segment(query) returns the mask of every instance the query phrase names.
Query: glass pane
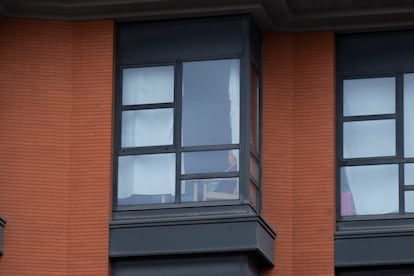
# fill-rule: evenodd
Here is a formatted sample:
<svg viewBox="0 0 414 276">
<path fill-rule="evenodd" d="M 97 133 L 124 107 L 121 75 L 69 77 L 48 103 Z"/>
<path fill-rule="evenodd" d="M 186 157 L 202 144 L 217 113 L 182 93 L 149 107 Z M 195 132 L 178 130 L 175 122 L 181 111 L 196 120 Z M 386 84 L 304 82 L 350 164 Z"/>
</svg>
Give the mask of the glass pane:
<svg viewBox="0 0 414 276">
<path fill-rule="evenodd" d="M 182 174 L 202 173 L 223 172 L 238 172 L 238 162 L 239 150 L 224 150 L 222 151 L 213 151 L 191 152 L 184 152 L 182 155 Z"/>
<path fill-rule="evenodd" d="M 239 182 L 238 178 L 216 178 L 214 179 L 199 179 L 185 180 L 181 182 L 181 194 L 182 192 L 181 198 L 183 202 L 209 201 L 232 200 L 239 199 Z"/>
<path fill-rule="evenodd" d="M 371 115 L 378 114 L 386 114 L 395 113 L 395 79 L 391 77 L 386 78 L 372 78 L 362 79 L 344 80 L 343 95 L 343 115 L 346 116 Z"/>
<path fill-rule="evenodd" d="M 259 168 L 258 163 L 256 159 L 253 155 L 250 155 L 250 173 L 251 177 L 253 177 L 257 182 L 259 179 Z"/>
<path fill-rule="evenodd" d="M 408 163 L 410 164 L 405 164 L 404 171 L 404 181 L 405 185 L 414 185 L 414 163 Z"/>
<path fill-rule="evenodd" d="M 344 122 L 343 127 L 343 157 L 346 158 L 373 157 L 382 156 L 393 156 L 396 152 L 396 143 L 395 120 L 391 119 L 389 120 L 376 120 L 364 121 Z"/>
<path fill-rule="evenodd" d="M 341 168 L 341 215 L 369 215 L 382 214 L 397 213 L 399 208 L 398 164 L 380 165 L 358 166 L 346 167 Z"/>
<path fill-rule="evenodd" d="M 249 200 L 251 204 L 255 207 L 257 207 L 257 198 L 258 190 L 256 186 L 253 182 L 250 181 L 249 186 Z"/>
<path fill-rule="evenodd" d="M 259 131 L 259 79 L 258 74 L 256 69 L 252 66 L 251 71 L 251 78 L 250 101 L 250 143 L 252 147 L 255 151 L 258 151 L 258 145 L 259 137 L 258 139 Z"/>
<path fill-rule="evenodd" d="M 173 109 L 169 108 L 163 109 L 152 109 L 128 111 L 122 112 L 122 130 L 121 139 L 122 147 L 140 147 L 145 146 L 168 145 L 173 144 Z"/>
<path fill-rule="evenodd" d="M 174 66 L 162 66 L 160 67 L 133 68 L 123 69 L 122 100 L 123 105 L 136 105 L 141 104 L 162 103 L 173 102 L 174 94 Z"/>
<path fill-rule="evenodd" d="M 404 151 L 405 157 L 414 157 L 414 74 L 405 74 L 404 77 Z"/>
<path fill-rule="evenodd" d="M 229 144 L 239 144 L 240 90 L 239 65 L 239 60 L 217 60 L 215 61 L 210 61 L 188 62 L 183 64 L 182 117 L 182 142 L 184 146 L 208 145 Z"/>
<path fill-rule="evenodd" d="M 175 154 L 170 153 L 166 154 L 157 154 L 130 156 L 120 156 L 118 160 L 118 205 L 141 204 L 173 202 L 175 193 Z"/>
<path fill-rule="evenodd" d="M 405 194 L 405 212 L 414 212 L 414 191 L 406 191 Z"/>
</svg>

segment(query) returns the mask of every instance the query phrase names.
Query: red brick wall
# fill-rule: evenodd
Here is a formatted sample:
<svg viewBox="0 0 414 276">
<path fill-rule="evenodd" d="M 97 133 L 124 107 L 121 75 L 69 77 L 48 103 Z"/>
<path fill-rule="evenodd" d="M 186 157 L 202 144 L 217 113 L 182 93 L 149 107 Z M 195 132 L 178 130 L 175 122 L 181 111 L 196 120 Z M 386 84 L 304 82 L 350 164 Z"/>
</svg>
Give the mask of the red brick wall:
<svg viewBox="0 0 414 276">
<path fill-rule="evenodd" d="M 264 41 L 264 56 L 263 77 L 264 81 L 263 128 L 263 205 L 264 216 L 277 231 L 276 246 L 276 268 L 268 271 L 264 275 L 319 275 L 334 275 L 333 252 L 333 235 L 335 223 L 334 209 L 335 205 L 334 126 L 335 121 L 334 110 L 334 35 L 330 32 L 317 32 L 313 33 L 266 33 Z"/>
<path fill-rule="evenodd" d="M 2 147 L 0 158 L 0 216 L 4 216 L 8 221 L 5 228 L 4 254 L 0 259 L 0 275 L 108 275 L 108 223 L 110 215 L 113 73 L 113 21 L 72 22 L 16 19 L 0 19 L 0 143 Z"/>
</svg>

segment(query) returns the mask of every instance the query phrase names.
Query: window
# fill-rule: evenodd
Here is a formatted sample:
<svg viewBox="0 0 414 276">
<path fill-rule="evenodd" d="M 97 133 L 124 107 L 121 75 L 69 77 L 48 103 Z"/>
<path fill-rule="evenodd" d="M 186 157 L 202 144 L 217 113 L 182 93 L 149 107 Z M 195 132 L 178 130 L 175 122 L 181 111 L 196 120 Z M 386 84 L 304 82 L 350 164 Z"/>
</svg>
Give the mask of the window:
<svg viewBox="0 0 414 276">
<path fill-rule="evenodd" d="M 185 204 L 197 202 L 248 201 L 257 208 L 260 194 L 260 72 L 258 62 L 242 47 L 245 43 L 243 34 L 246 21 L 233 20 L 227 21 L 214 22 L 194 22 L 185 26 L 180 23 L 129 24 L 121 25 L 118 44 L 118 82 L 116 110 L 117 123 L 115 173 L 115 206 L 123 208 L 153 204 Z"/>
<path fill-rule="evenodd" d="M 412 218 L 414 213 L 414 65 L 411 61 L 414 57 L 412 49 L 414 45 L 414 32 L 392 32 L 346 35 L 337 35 L 337 116 L 338 120 L 337 129 L 338 169 L 337 173 L 338 185 L 338 216 L 340 220 L 396 218 Z"/>
</svg>

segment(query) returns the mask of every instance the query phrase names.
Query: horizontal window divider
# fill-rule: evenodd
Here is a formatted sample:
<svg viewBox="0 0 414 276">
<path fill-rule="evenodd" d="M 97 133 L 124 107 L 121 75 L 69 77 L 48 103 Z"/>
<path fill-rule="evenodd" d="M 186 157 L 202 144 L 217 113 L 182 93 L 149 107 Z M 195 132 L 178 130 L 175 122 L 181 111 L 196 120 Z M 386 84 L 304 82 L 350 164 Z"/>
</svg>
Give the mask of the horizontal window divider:
<svg viewBox="0 0 414 276">
<path fill-rule="evenodd" d="M 122 111 L 140 110 L 153 109 L 172 108 L 174 108 L 174 103 L 157 103 L 155 104 L 148 104 L 130 105 L 126 105 L 122 106 Z"/>
<path fill-rule="evenodd" d="M 239 177 L 239 173 L 237 172 L 223 172 L 221 173 L 207 173 L 191 174 L 187 174 L 181 175 L 181 180 L 187 180 L 204 179 L 223 178 L 232 178 Z"/>
<path fill-rule="evenodd" d="M 192 146 L 182 147 L 180 151 L 183 152 L 205 151 L 227 150 L 238 149 L 240 148 L 239 144 L 225 144 L 221 145 L 210 145 L 196 146 Z"/>
<path fill-rule="evenodd" d="M 414 185 L 405 185 L 404 188 L 405 191 L 413 191 L 414 189 Z"/>
<path fill-rule="evenodd" d="M 410 163 L 414 163 L 414 157 L 407 157 L 409 158 L 404 158 L 404 162 L 408 164 Z"/>
<path fill-rule="evenodd" d="M 122 70 L 123 69 L 134 69 L 139 68 L 158 67 L 162 67 L 175 66 L 176 62 L 176 59 L 173 60 L 169 62 L 164 62 L 156 63 L 152 62 L 148 63 L 129 63 L 119 64 L 119 68 Z"/>
<path fill-rule="evenodd" d="M 343 160 L 339 160 L 338 162 L 341 167 L 348 166 L 372 165 L 392 164 L 396 164 L 403 163 L 402 159 L 394 156 L 395 157 L 383 157 L 363 158 L 347 159 Z"/>
<path fill-rule="evenodd" d="M 167 153 L 174 153 L 176 152 L 176 148 L 172 145 L 170 146 L 158 146 L 154 147 L 136 148 L 125 148 L 117 151 L 117 154 L 121 156 L 132 155 L 150 154 Z"/>
<path fill-rule="evenodd" d="M 397 119 L 397 115 L 394 113 L 392 114 L 387 114 L 369 115 L 351 116 L 349 116 L 343 117 L 343 122 L 365 121 L 379 120 L 392 119 Z"/>
</svg>

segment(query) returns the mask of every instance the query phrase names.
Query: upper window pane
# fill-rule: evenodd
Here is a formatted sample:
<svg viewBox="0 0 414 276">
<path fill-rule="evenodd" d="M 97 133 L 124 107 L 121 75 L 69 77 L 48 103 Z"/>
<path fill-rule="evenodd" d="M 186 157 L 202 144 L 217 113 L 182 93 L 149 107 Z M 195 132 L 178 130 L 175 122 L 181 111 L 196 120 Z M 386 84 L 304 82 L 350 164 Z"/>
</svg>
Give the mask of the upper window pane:
<svg viewBox="0 0 414 276">
<path fill-rule="evenodd" d="M 182 142 L 183 146 L 215 145 L 224 144 L 239 144 L 240 93 L 239 60 L 234 58 L 233 60 L 220 60 L 191 62 L 183 63 L 182 114 Z"/>
<path fill-rule="evenodd" d="M 157 67 L 133 68 L 123 69 L 122 92 L 122 105 L 137 105 L 141 104 L 164 103 L 173 102 L 174 96 L 174 66 L 159 66 Z"/>
<path fill-rule="evenodd" d="M 251 81 L 250 102 L 250 143 L 253 149 L 257 151 L 258 150 L 259 132 L 259 76 L 254 66 L 251 66 L 251 78 L 250 83 Z"/>
<path fill-rule="evenodd" d="M 391 77 L 385 78 L 372 78 L 360 79 L 344 80 L 343 89 L 343 116 L 349 116 L 371 115 L 380 114 L 390 114 L 395 113 L 395 79 Z"/>
<path fill-rule="evenodd" d="M 404 151 L 405 157 L 414 157 L 414 74 L 405 74 L 404 77 Z"/>
<path fill-rule="evenodd" d="M 375 120 L 361 121 L 345 122 L 343 125 L 343 158 L 349 158 L 377 157 L 380 156 L 394 156 L 396 152 L 396 144 L 395 121 L 396 120 L 391 119 L 387 120 Z"/>
<path fill-rule="evenodd" d="M 145 146 L 168 145 L 173 143 L 173 108 L 165 108 L 163 109 L 150 109 L 127 111 L 122 112 L 122 140 L 121 138 L 122 147 L 141 147 Z"/>
<path fill-rule="evenodd" d="M 204 173 L 221 172 L 238 172 L 238 166 L 239 150 L 225 150 L 223 151 L 213 151 L 191 152 L 184 152 L 182 155 L 182 174 Z"/>
</svg>

